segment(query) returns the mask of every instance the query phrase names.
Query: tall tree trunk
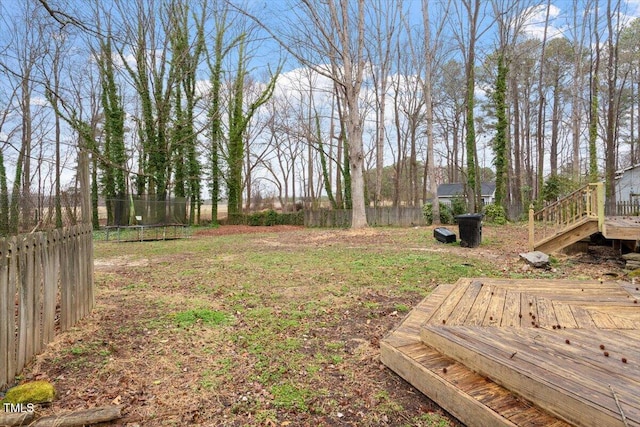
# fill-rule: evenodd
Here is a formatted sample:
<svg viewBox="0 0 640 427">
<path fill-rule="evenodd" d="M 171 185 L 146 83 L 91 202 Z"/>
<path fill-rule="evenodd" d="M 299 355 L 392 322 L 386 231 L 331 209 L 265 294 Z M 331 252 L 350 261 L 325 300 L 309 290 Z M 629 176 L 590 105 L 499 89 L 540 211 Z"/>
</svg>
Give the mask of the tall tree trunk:
<svg viewBox="0 0 640 427">
<path fill-rule="evenodd" d="M 550 11 L 550 0 L 547 0 L 546 7 L 545 20 L 539 65 L 540 69 L 538 79 L 538 109 L 536 133 L 537 157 L 536 186 L 535 190 L 537 195 L 538 200 L 542 200 L 542 190 L 544 182 L 544 115 L 546 103 L 544 98 L 543 87 L 543 81 L 544 69 L 543 65 L 545 61 L 545 53 Z"/>
<path fill-rule="evenodd" d="M 592 61 L 590 77 L 591 82 L 590 89 L 590 105 L 589 128 L 589 182 L 595 182 L 598 180 L 597 143 L 598 131 L 599 87 L 599 78 L 598 78 L 600 58 L 600 38 L 598 25 L 599 17 L 599 10 L 598 0 L 596 0 L 594 11 L 594 27 L 595 45 L 593 51 L 595 54 L 595 60 Z"/>
<path fill-rule="evenodd" d="M 503 52 L 498 57 L 498 67 L 494 94 L 493 99 L 495 105 L 497 122 L 496 125 L 496 135 L 494 141 L 494 162 L 496 170 L 496 175 L 495 182 L 496 186 L 495 195 L 495 204 L 505 207 L 506 196 L 507 158 L 506 154 L 507 134 L 506 99 L 506 84 L 508 71 Z"/>
<path fill-rule="evenodd" d="M 432 209 L 432 224 L 437 225 L 441 224 L 439 202 L 437 194 L 437 187 L 434 156 L 433 111 L 432 89 L 433 83 L 433 58 L 431 45 L 429 4 L 429 0 L 423 0 L 422 5 L 423 21 L 425 38 L 424 42 L 425 48 L 425 75 L 424 92 L 426 108 L 426 116 L 427 156 L 425 178 L 428 182 L 428 192 L 433 196 Z M 426 194 L 424 201 L 426 203 Z"/>
<path fill-rule="evenodd" d="M 619 26 L 620 10 L 620 2 L 616 1 L 616 6 L 612 9 L 612 0 L 607 0 L 608 55 L 607 66 L 607 81 L 608 91 L 606 136 L 605 143 L 605 190 L 608 214 L 614 215 L 616 203 L 615 180 L 615 174 L 617 167 L 616 155 L 617 151 L 617 145 L 618 103 L 616 95 L 618 76 L 618 42 L 619 31 L 617 27 L 614 33 L 613 22 L 614 16 Z"/>
<path fill-rule="evenodd" d="M 551 176 L 556 176 L 558 173 L 558 149 L 559 127 L 561 118 L 560 117 L 560 89 L 559 87 L 560 83 L 558 77 L 554 83 L 553 90 L 552 124 L 550 150 L 550 172 Z"/>
</svg>

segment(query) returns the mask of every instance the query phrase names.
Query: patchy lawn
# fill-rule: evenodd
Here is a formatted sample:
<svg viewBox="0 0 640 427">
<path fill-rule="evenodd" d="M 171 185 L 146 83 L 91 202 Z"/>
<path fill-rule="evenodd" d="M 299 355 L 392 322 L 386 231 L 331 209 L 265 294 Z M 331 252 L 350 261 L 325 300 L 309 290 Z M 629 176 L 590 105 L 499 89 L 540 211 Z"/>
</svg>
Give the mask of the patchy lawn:
<svg viewBox="0 0 640 427">
<path fill-rule="evenodd" d="M 51 379 L 57 388 L 58 398 L 42 415 L 108 404 L 123 404 L 125 417 L 112 425 L 146 426 L 183 425 L 222 426 L 457 426 L 456 421 L 379 362 L 379 342 L 412 307 L 440 283 L 450 283 L 463 276 L 613 278 L 621 274 L 621 265 L 609 249 L 593 249 L 587 255 L 554 259 L 551 270 L 532 270 L 517 258 L 526 248 L 527 229 L 523 225 L 483 226 L 483 244 L 474 250 L 435 242 L 432 227 L 410 228 L 372 228 L 360 231 L 315 229 L 292 227 L 225 227 L 196 230 L 190 239 L 170 241 L 121 243 L 96 241 L 95 250 L 96 307 L 93 313 L 70 331 L 62 334 L 24 372 L 26 379 Z"/>
</svg>

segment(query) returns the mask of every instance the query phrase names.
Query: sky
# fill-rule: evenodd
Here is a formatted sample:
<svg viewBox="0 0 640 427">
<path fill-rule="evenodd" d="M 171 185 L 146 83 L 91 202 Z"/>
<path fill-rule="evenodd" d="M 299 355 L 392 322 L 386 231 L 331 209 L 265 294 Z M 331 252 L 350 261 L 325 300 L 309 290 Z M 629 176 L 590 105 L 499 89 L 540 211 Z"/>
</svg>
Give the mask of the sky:
<svg viewBox="0 0 640 427">
<path fill-rule="evenodd" d="M 252 73 L 258 78 L 264 78 L 267 74 L 267 70 L 273 70 L 282 58 L 286 56 L 284 50 L 274 41 L 263 35 L 263 39 L 252 52 Z M 290 22 L 291 12 L 289 6 L 292 2 L 288 0 L 244 0 L 242 4 L 249 4 L 257 14 L 265 19 L 265 25 Z M 571 16 L 574 0 L 552 0 L 550 12 L 550 26 L 548 30 L 548 37 L 557 37 L 563 35 L 570 36 L 570 29 L 573 25 Z M 285 65 L 284 72 L 280 79 L 276 94 L 290 93 L 299 89 L 300 83 L 299 76 L 303 73 L 300 65 L 290 58 Z M 545 11 L 543 6 L 529 17 L 526 29 L 528 36 L 541 38 L 543 32 Z M 627 21 L 640 15 L 640 0 L 624 0 L 622 8 L 623 20 Z M 405 0 L 406 11 L 415 25 L 421 25 L 421 0 Z M 491 50 L 495 44 L 495 32 L 490 28 L 483 36 L 479 44 L 480 49 Z M 438 24 L 437 18 L 442 15 L 442 11 L 437 8 L 443 1 L 430 0 L 433 26 Z M 2 27 L 10 24 L 10 20 L 5 16 L 5 20 L 0 20 L 0 40 L 3 45 L 12 42 L 7 38 L 8 30 Z M 22 0 L 0 0 L 0 4 L 5 11 L 22 4 Z M 320 78 L 315 83 L 316 87 L 330 87 L 330 82 L 325 78 Z M 206 88 L 208 84 L 206 68 L 200 75 L 202 79 L 200 86 Z M 40 93 L 33 96 L 33 105 L 42 105 L 43 99 Z M 54 6 L 62 4 L 65 0 L 49 0 L 50 4 Z M 83 5 L 83 0 L 68 0 L 80 6 Z M 606 0 L 600 0 L 600 9 L 606 7 Z M 480 20 L 486 25 L 490 20 L 487 16 Z M 9 137 L 6 133 L 0 135 L 0 141 Z M 585 5 L 587 0 L 578 0 L 579 4 Z M 488 7 L 489 3 L 484 1 L 483 6 Z M 323 102 L 322 97 L 318 97 L 318 102 Z M 453 14 L 453 7 L 448 11 Z M 228 62 L 232 67 L 233 60 Z M 451 0 L 456 3 L 461 0 Z M 325 95 L 324 100 L 330 100 Z"/>
</svg>

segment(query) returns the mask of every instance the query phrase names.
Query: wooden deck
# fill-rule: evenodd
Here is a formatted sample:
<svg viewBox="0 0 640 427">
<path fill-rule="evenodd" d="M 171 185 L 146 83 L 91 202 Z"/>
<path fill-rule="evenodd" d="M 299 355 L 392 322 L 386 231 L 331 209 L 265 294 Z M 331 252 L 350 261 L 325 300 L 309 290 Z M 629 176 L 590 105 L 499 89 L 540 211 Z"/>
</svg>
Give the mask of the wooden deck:
<svg viewBox="0 0 640 427">
<path fill-rule="evenodd" d="M 476 279 L 462 279 L 453 285 L 441 285 L 406 317 L 402 324 L 381 342 L 381 361 L 467 425 L 539 426 L 543 425 L 614 426 L 640 426 L 640 292 L 635 284 L 606 282 Z"/>
<path fill-rule="evenodd" d="M 604 236 L 609 239 L 620 240 L 640 240 L 640 216 L 610 216 L 605 219 L 602 232 Z"/>
</svg>

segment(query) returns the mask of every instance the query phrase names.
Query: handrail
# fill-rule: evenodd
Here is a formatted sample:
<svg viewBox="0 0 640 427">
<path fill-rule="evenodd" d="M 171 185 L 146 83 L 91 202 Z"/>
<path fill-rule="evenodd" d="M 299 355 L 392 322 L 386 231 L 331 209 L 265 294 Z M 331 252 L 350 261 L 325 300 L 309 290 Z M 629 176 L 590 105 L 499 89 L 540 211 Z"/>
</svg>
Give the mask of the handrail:
<svg viewBox="0 0 640 427">
<path fill-rule="evenodd" d="M 535 212 L 531 204 L 529 211 L 529 250 L 534 250 L 536 243 L 550 236 L 556 235 L 572 228 L 579 222 L 587 218 L 598 220 L 598 230 L 602 231 L 602 227 L 604 223 L 604 186 L 602 182 L 588 184 Z"/>
</svg>

